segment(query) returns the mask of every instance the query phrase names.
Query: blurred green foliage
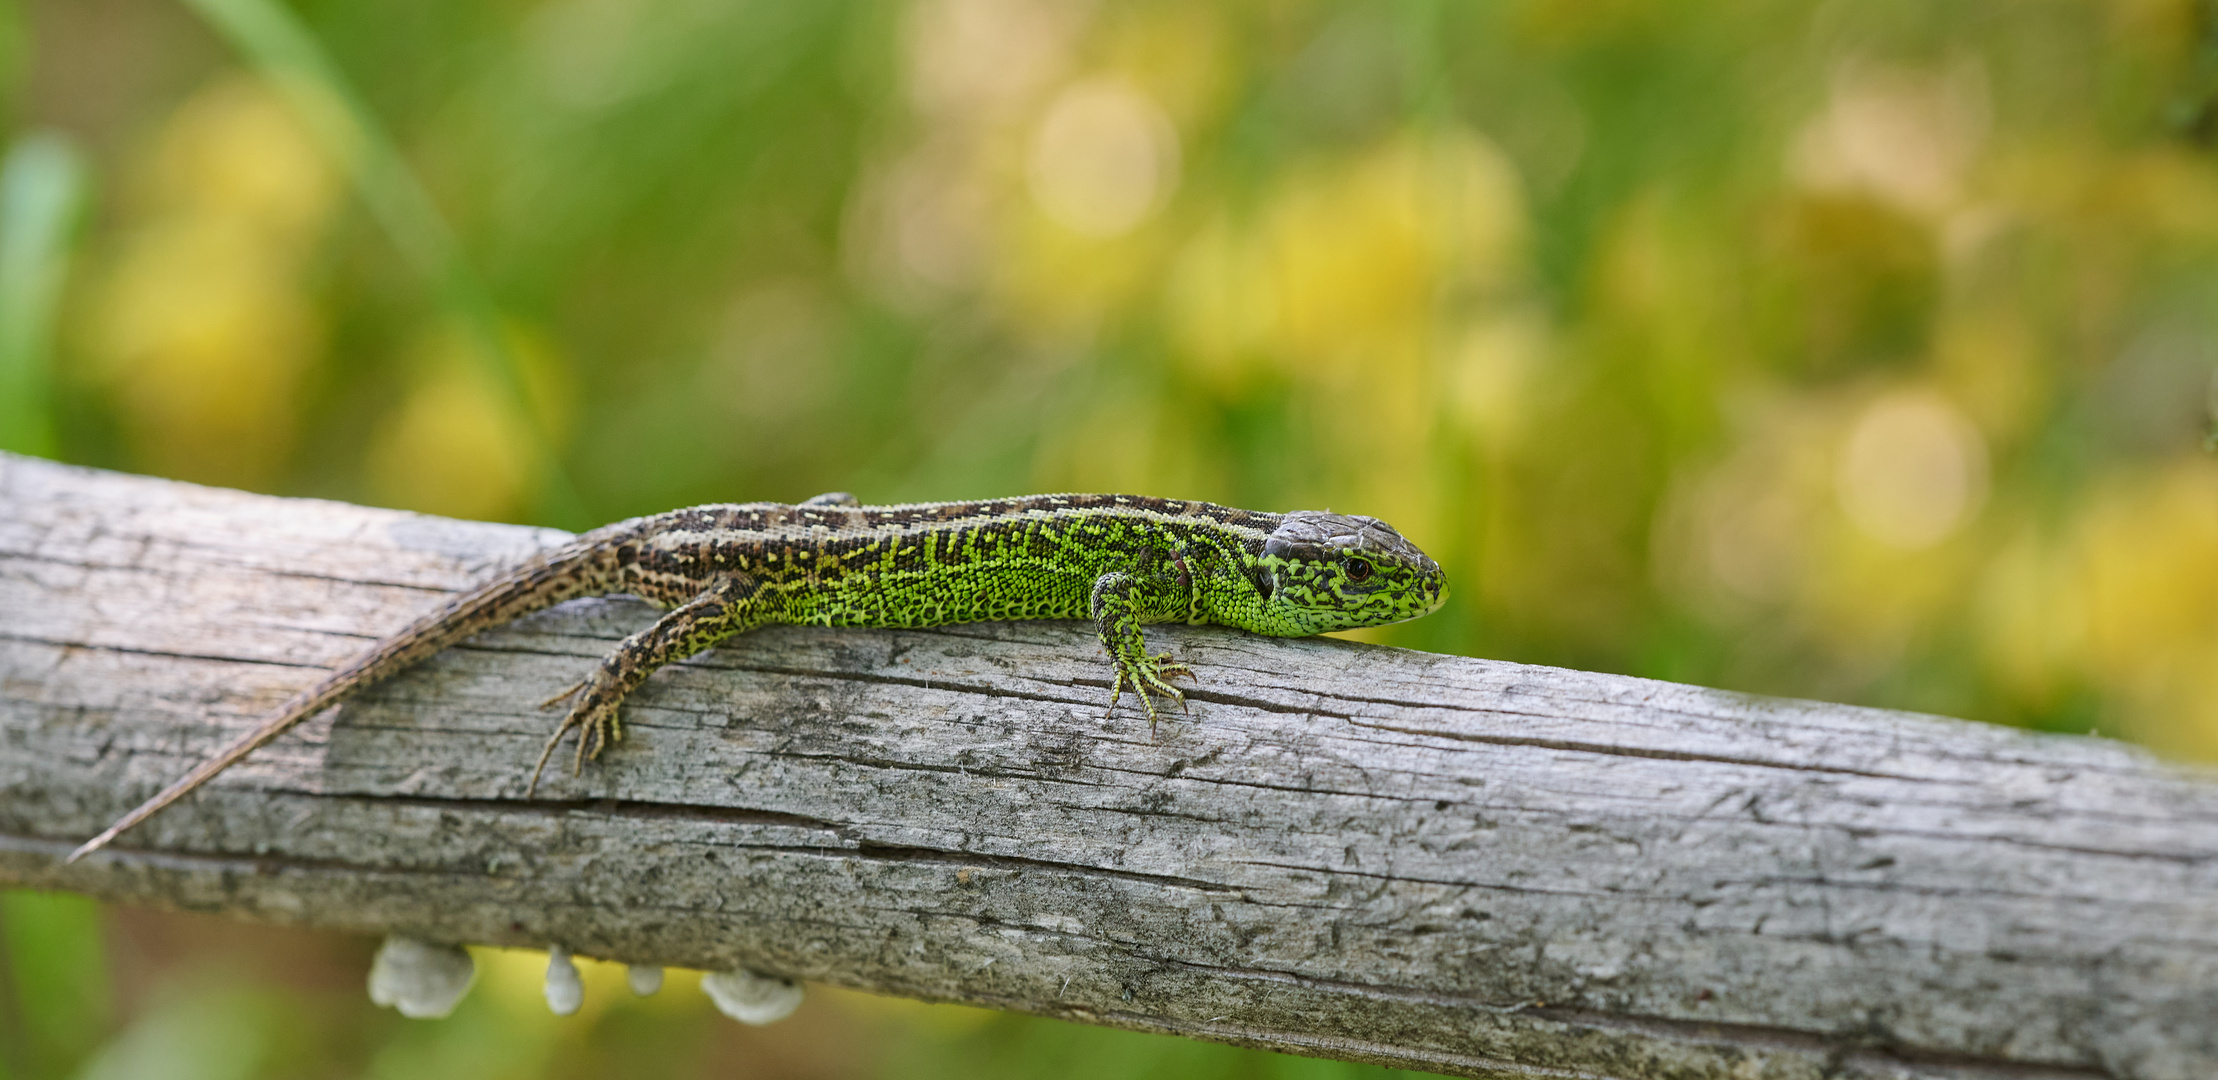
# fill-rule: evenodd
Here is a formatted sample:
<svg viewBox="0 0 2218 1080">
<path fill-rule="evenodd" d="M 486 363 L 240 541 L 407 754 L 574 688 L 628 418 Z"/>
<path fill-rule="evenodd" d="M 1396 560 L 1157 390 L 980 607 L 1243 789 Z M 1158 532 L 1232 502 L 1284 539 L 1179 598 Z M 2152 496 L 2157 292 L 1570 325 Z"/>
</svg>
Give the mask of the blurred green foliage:
<svg viewBox="0 0 2218 1080">
<path fill-rule="evenodd" d="M 2211 420 L 2218 260 L 2218 18 L 2205 0 L 2029 4 L 1998 0 L 1191 4 L 965 0 L 793 4 L 652 0 L 196 0 L 37 0 L 0 18 L 0 62 L 17 135 L 51 129 L 84 149 L 89 228 L 5 206 L 0 252 L 34 237 L 71 269 L 56 300 L 0 288 L 10 313 L 59 304 L 54 342 L 4 366 L 53 384 L 29 413 L 62 458 L 213 483 L 575 527 L 691 503 L 855 491 L 873 502 L 1114 488 L 1276 509 L 1325 506 L 1387 517 L 1443 561 L 1458 592 L 1441 615 L 1363 636 L 1404 645 L 2125 736 L 2180 755 L 2218 756 L 2218 467 L 2200 447 Z M 561 1075 L 637 1030 L 671 1062 L 706 1062 L 707 1014 L 611 1011 L 585 1034 L 488 999 L 441 1027 L 239 990 L 110 1004 L 87 911 L 50 897 L 5 897 L 5 1070 L 30 1077 L 137 1067 L 133 1053 L 235 1031 L 237 1075 L 294 1075 L 288 1032 L 312 1030 L 354 1050 L 334 1072 Z M 825 1006 L 899 1054 L 777 1059 L 796 1074 L 968 1068 L 1237 1075 L 1340 1068 L 1007 1018 L 943 1034 L 908 1012 Z"/>
<path fill-rule="evenodd" d="M 106 1035 L 113 1009 L 101 944 L 98 904 L 86 898 L 56 893 L 0 891 L 0 1078 L 38 1078 L 68 1075 L 71 1067 Z"/>
</svg>

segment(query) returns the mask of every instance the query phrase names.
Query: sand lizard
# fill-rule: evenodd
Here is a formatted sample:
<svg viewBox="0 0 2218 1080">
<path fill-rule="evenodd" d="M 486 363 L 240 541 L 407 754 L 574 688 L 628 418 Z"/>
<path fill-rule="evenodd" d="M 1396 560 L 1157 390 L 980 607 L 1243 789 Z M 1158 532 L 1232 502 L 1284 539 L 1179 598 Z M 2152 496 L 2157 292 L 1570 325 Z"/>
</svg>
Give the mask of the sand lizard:
<svg viewBox="0 0 2218 1080">
<path fill-rule="evenodd" d="M 1404 621 L 1437 609 L 1448 593 L 1440 567 L 1382 520 L 1327 512 L 1260 513 L 1203 503 L 1124 495 L 1043 495 L 994 500 L 867 507 L 843 492 L 792 505 L 769 503 L 708 505 L 627 520 L 586 533 L 525 561 L 384 638 L 274 711 L 251 730 L 73 852 L 72 862 L 179 799 L 268 741 L 339 700 L 484 630 L 577 597 L 628 593 L 671 610 L 656 623 L 624 640 L 591 674 L 546 703 L 570 705 L 534 769 L 526 798 L 562 737 L 577 729 L 576 768 L 622 737 L 617 709 L 651 672 L 752 628 L 777 623 L 834 626 L 920 627 L 989 620 L 1090 618 L 1113 661 L 1112 709 L 1127 686 L 1137 693 L 1153 727 L 1156 696 L 1184 701 L 1167 677 L 1193 674 L 1186 666 L 1147 651 L 1141 626 L 1161 622 L 1216 623 L 1271 636 L 1297 636 Z"/>
</svg>

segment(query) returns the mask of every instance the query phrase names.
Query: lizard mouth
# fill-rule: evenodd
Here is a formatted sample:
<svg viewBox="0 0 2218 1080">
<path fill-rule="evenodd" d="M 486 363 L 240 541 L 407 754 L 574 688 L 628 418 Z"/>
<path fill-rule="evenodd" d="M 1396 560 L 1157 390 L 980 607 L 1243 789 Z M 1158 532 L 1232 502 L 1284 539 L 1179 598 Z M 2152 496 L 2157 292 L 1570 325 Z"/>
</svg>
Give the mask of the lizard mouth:
<svg viewBox="0 0 2218 1080">
<path fill-rule="evenodd" d="M 1430 574 L 1409 592 L 1422 597 L 1422 604 L 1411 607 L 1406 613 L 1374 625 L 1393 625 L 1414 620 L 1436 611 L 1445 604 L 1450 592 L 1446 580 L 1434 566 Z"/>
</svg>

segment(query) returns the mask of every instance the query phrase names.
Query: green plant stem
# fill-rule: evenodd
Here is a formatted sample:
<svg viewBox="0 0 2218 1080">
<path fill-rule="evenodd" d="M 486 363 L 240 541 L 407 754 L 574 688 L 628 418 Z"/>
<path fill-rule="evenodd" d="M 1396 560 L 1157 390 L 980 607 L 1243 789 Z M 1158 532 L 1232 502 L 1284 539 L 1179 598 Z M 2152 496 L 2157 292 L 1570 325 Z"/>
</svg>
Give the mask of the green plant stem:
<svg viewBox="0 0 2218 1080">
<path fill-rule="evenodd" d="M 51 352 L 54 317 L 68 268 L 71 241 L 82 198 L 83 170 L 76 152 L 65 138 L 52 132 L 36 132 L 19 139 L 0 168 L 0 448 L 50 458 L 56 452 L 51 403 Z"/>
<path fill-rule="evenodd" d="M 476 347 L 470 351 L 505 390 L 524 419 L 540 472 L 535 515 L 545 522 L 575 529 L 591 523 L 581 498 L 562 467 L 552 439 L 531 403 L 523 361 L 504 334 L 498 309 L 431 198 L 404 161 L 391 138 L 306 27 L 285 6 L 272 0 L 181 0 L 224 36 L 288 100 L 327 152 L 338 161 L 369 210 L 405 258 L 430 281 L 441 304 L 466 327 Z"/>
</svg>

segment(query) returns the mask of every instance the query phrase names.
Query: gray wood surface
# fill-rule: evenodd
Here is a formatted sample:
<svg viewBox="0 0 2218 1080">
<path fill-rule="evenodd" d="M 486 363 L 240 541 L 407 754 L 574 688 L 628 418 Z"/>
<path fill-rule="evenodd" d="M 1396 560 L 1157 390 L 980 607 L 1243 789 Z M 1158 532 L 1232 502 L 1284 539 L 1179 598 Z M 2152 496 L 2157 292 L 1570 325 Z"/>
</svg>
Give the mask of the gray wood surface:
<svg viewBox="0 0 2218 1080">
<path fill-rule="evenodd" d="M 2218 783 L 2107 741 L 2043 736 L 1921 715 L 1753 697 L 1657 682 L 1319 640 L 1284 642 L 1200 628 L 1150 631 L 1201 674 L 1191 717 L 1151 733 L 1132 712 L 1104 719 L 1106 659 L 1081 625 L 995 624 L 906 632 L 777 628 L 656 675 L 629 705 L 630 737 L 600 765 L 522 799 L 527 770 L 553 718 L 534 707 L 653 613 L 633 600 L 579 601 L 470 643 L 303 727 L 85 864 L 61 866 L 68 849 L 370 639 L 560 533 L 237 493 L 0 456 L 0 881 L 259 920 L 463 942 L 547 946 L 624 961 L 757 970 L 871 990 L 1463 1075 L 1658 1078 L 2098 1077 L 2193 1080 L 2218 1076 Z"/>
</svg>

